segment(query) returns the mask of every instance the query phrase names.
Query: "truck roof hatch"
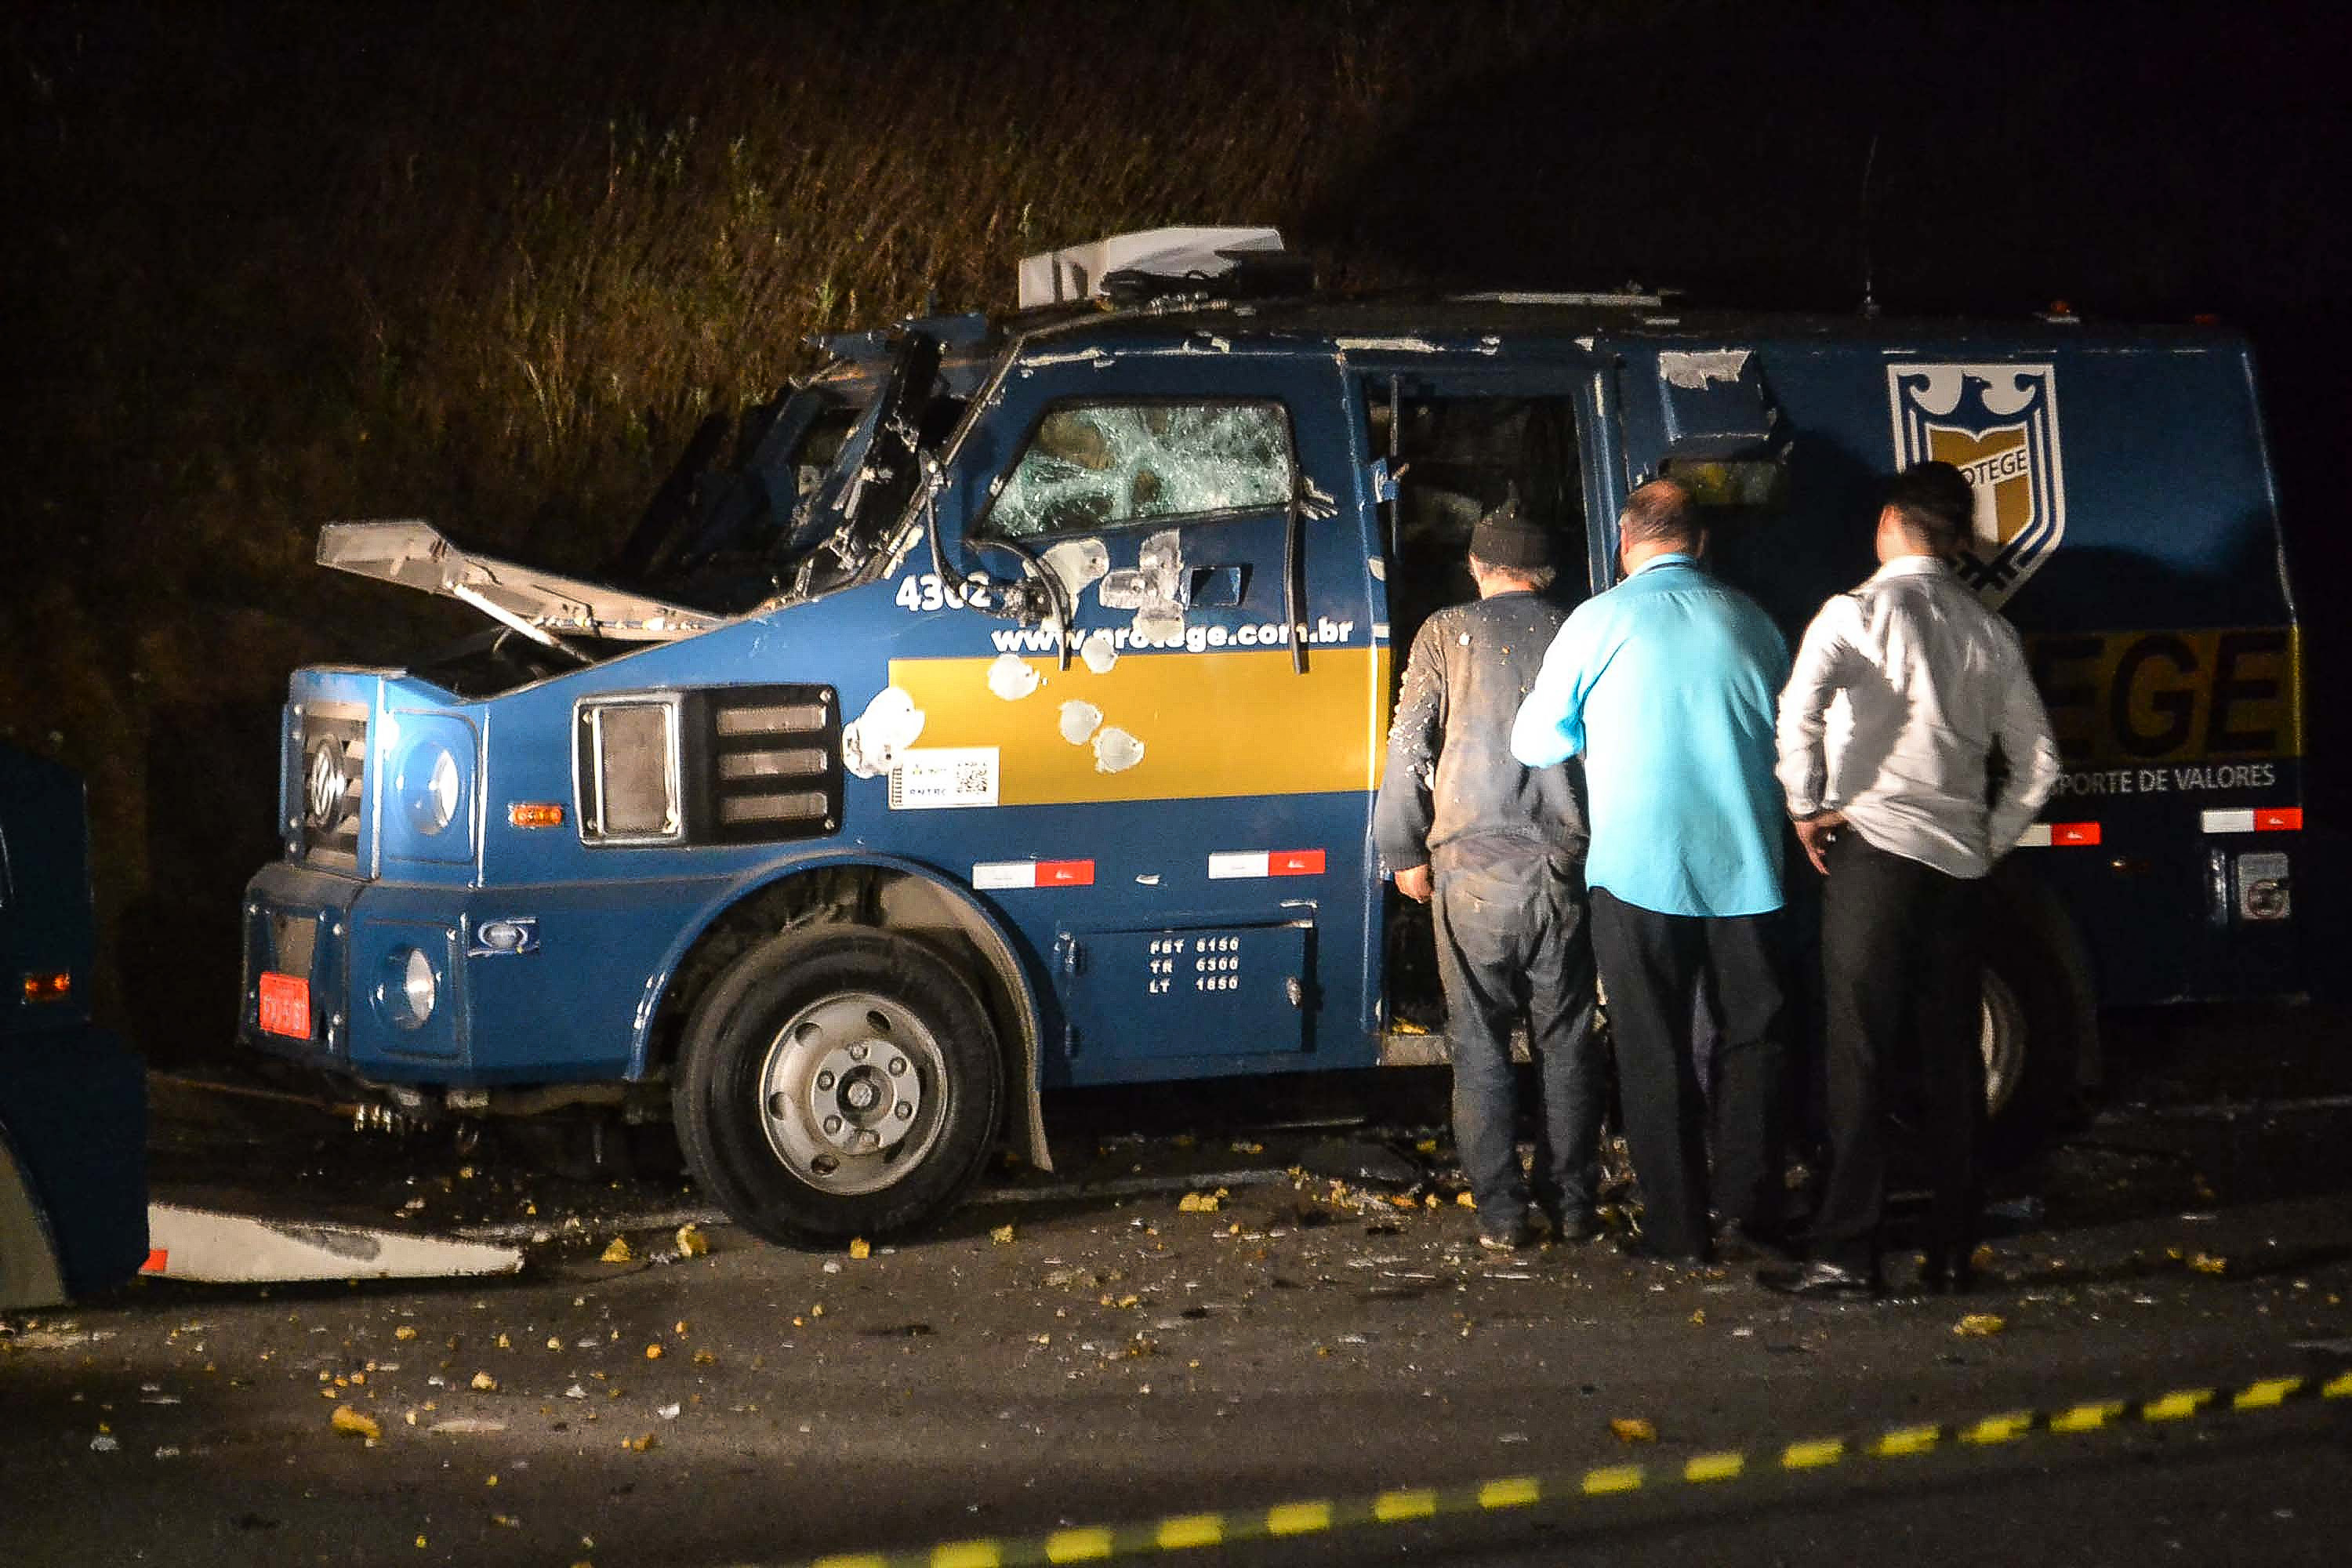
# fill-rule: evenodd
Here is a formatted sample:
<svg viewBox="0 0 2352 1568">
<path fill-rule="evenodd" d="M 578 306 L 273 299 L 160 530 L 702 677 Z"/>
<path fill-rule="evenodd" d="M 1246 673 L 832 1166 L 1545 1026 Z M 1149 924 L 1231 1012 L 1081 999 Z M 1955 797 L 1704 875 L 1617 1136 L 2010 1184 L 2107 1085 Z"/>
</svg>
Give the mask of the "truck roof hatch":
<svg viewBox="0 0 2352 1568">
<path fill-rule="evenodd" d="M 1018 305 L 1023 310 L 1106 297 L 1104 280 L 1115 272 L 1134 272 L 1171 279 L 1221 277 L 1234 267 L 1230 251 L 1283 251 L 1281 234 L 1273 228 L 1172 226 L 1111 237 L 1092 243 L 1025 257 L 1018 265 Z"/>
</svg>

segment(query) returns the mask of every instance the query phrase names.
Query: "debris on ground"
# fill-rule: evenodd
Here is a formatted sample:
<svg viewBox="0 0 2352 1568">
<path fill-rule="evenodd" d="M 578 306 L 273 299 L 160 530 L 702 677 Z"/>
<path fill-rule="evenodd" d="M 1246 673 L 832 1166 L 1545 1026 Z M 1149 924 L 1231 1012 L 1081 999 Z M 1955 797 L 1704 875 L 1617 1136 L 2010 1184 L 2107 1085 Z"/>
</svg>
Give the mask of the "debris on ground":
<svg viewBox="0 0 2352 1568">
<path fill-rule="evenodd" d="M 1952 1332 L 1960 1337 L 1989 1337 L 2002 1332 L 2006 1327 L 2006 1320 L 1998 1314 L 1987 1313 L 1972 1313 L 1963 1316 L 1955 1325 Z"/>
<path fill-rule="evenodd" d="M 1657 1442 L 1658 1436 L 1654 1425 L 1647 1419 L 1640 1418 L 1619 1417 L 1611 1419 L 1610 1428 L 1620 1442 L 1628 1445 Z"/>
<path fill-rule="evenodd" d="M 1310 1146 L 1300 1157 L 1299 1166 L 1311 1174 L 1346 1181 L 1371 1183 L 1386 1186 L 1412 1186 L 1423 1181 L 1423 1172 L 1412 1161 L 1382 1143 L 1363 1140 L 1327 1140 Z"/>
<path fill-rule="evenodd" d="M 382 1435 L 379 1424 L 373 1418 L 359 1412 L 348 1405 L 339 1404 L 332 1412 L 330 1424 L 334 1431 L 359 1436 L 371 1441 L 378 1440 Z"/>
<path fill-rule="evenodd" d="M 619 1264 L 634 1261 L 635 1254 L 625 1237 L 615 1236 L 600 1255 L 599 1262 Z"/>
<path fill-rule="evenodd" d="M 1014 1226 L 1009 1223 L 992 1229 L 990 1233 L 992 1242 L 998 1245 L 1011 1245 L 1014 1238 Z"/>
<path fill-rule="evenodd" d="M 709 1238 L 697 1224 L 688 1223 L 678 1227 L 676 1236 L 677 1247 L 681 1258 L 692 1258 L 707 1255 L 709 1248 Z"/>
</svg>

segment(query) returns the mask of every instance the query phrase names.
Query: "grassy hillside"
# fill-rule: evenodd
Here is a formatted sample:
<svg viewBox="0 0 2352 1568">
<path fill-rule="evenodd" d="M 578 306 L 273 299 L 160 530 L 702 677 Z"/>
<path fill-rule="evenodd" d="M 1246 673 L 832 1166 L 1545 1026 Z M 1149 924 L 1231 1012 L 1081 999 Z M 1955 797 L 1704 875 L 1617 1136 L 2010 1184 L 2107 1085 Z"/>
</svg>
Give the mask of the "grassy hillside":
<svg viewBox="0 0 2352 1568">
<path fill-rule="evenodd" d="M 276 715 L 289 668 L 312 658 L 396 660 L 465 621 L 418 597 L 338 579 L 310 565 L 318 523 L 334 517 L 426 515 L 468 543 L 580 569 L 615 543 L 696 422 L 813 365 L 805 334 L 944 305 L 1007 306 L 1019 254 L 1169 220 L 1298 224 L 1370 139 L 1433 88 L 1585 24 L 1555 7 L 1437 14 L 1379 5 L 1110 6 L 1046 1 L 1018 5 L 49 7 L 5 37 L 10 155 L 31 219 L 1 238 L 31 392 L 17 426 L 0 631 L 0 731 L 87 772 L 100 851 L 99 896 L 114 962 L 105 990 L 159 1057 L 215 1048 L 232 1027 L 236 888 L 272 848 Z"/>
</svg>

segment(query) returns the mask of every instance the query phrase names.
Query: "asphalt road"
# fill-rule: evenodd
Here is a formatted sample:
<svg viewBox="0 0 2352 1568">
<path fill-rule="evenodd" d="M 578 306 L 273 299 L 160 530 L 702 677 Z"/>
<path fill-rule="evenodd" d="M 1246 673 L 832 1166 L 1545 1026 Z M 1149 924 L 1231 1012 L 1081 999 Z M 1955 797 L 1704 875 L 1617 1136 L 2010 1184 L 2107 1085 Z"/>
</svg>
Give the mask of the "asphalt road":
<svg viewBox="0 0 2352 1568">
<path fill-rule="evenodd" d="M 2113 1108 L 2059 1151 L 1996 1245 L 1995 1280 L 1977 1297 L 1840 1308 L 1790 1303 L 1756 1289 L 1744 1268 L 1659 1272 L 1598 1247 L 1486 1257 L 1411 1114 L 1347 1131 L 1244 1125 L 1262 1100 L 1056 1107 L 1081 1152 L 1058 1183 L 1011 1179 L 934 1233 L 860 1259 L 783 1252 L 713 1226 L 709 1256 L 677 1258 L 667 1213 L 696 1203 L 673 1182 L 562 1183 L 487 1146 L 461 1156 L 439 1140 L 359 1139 L 287 1109 L 205 1110 L 160 1096 L 158 1179 L 173 1190 L 243 1186 L 249 1198 L 435 1232 L 497 1223 L 547 1230 L 521 1277 L 473 1283 L 248 1288 L 148 1282 L 72 1313 L 0 1319 L 0 1563 L 782 1564 L 854 1549 L 898 1552 L 1220 1510 L 1236 1531 L 1271 1506 L 1329 1500 L 1342 1521 L 1379 1492 L 1538 1476 L 1555 1483 L 1537 1504 L 1181 1552 L 1184 1561 L 1354 1563 L 1393 1556 L 1437 1563 L 2340 1562 L 2352 1533 L 2352 1397 L 2149 1422 L 2127 1411 L 2099 1429 L 1876 1458 L 1866 1440 L 1888 1429 L 2199 1389 L 2352 1373 L 2352 1100 L 2342 1094 L 2335 1016 L 2292 1012 L 2126 1021 L 2151 1049 Z M 1855 1438 L 1841 1462 L 1786 1474 L 1777 1458 L 1791 1441 Z M 1678 1479 L 1694 1456 L 1746 1454 L 1747 1474 L 1702 1485 Z M 1380 1141 L 1412 1182 L 1371 1183 L 1344 1173 Z M 1211 1213 L 1179 1211 L 1203 1173 L 1243 1173 Z M 1642 1465 L 1639 1490 L 1585 1496 L 1583 1477 Z M 374 1441 L 334 1429 L 338 1406 L 375 1423 Z M 1956 1333 L 1964 1313 L 1998 1317 L 1994 1332 Z M 636 1258 L 597 1261 L 625 1231 Z"/>
</svg>

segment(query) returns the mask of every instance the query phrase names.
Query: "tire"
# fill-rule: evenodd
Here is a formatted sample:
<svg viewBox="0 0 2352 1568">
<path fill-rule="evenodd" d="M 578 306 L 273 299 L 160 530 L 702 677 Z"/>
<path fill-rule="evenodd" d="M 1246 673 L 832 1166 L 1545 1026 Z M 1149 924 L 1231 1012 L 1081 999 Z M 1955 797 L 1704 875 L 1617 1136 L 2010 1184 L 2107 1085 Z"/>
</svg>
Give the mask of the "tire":
<svg viewBox="0 0 2352 1568">
<path fill-rule="evenodd" d="M 1999 1171 L 2025 1164 L 2046 1149 L 2073 1115 L 2080 1065 L 2096 1023 L 2089 985 L 2077 949 L 2033 900 L 2013 900 L 1995 895 L 1979 1013 L 1987 1114 L 1985 1149 L 1990 1167 Z"/>
<path fill-rule="evenodd" d="M 744 954 L 723 971 L 690 1017 L 681 1046 L 672 1107 L 681 1149 L 695 1180 L 740 1226 L 772 1242 L 816 1247 L 907 1232 L 950 1208 L 979 1173 L 993 1143 L 1003 1090 L 1003 1061 L 983 1003 L 968 981 L 934 952 L 903 937 L 866 928 L 832 927 L 780 934 Z"/>
</svg>

